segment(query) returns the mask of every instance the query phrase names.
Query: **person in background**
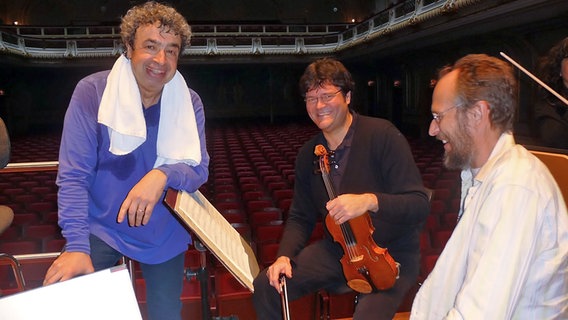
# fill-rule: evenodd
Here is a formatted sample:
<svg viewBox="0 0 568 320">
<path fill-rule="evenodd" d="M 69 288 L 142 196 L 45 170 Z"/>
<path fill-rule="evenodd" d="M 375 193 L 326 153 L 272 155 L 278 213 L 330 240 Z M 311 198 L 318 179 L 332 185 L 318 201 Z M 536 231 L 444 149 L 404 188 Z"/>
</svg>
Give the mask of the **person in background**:
<svg viewBox="0 0 568 320">
<path fill-rule="evenodd" d="M 432 112 L 433 118 L 428 132 L 444 144 L 444 165 L 450 169 L 461 169 L 462 188 L 459 221 L 432 271 L 416 295 L 411 312 L 411 319 L 568 319 L 568 214 L 565 202 L 554 178 L 544 164 L 522 146 L 515 143 L 512 132 L 517 102 L 517 82 L 511 66 L 500 59 L 482 54 L 472 54 L 459 59 L 455 64 L 441 70 L 439 80 L 433 93 Z"/>
<path fill-rule="evenodd" d="M 4 121 L 0 117 L 0 169 L 4 168 L 8 163 L 10 159 L 11 150 L 11 146 L 9 137 L 7 129 Z M 13 220 L 14 214 L 11 208 L 4 205 L 0 205 L 0 234 L 2 234 L 11 224 Z"/>
<path fill-rule="evenodd" d="M 191 34 L 190 27 L 184 18 L 172 7 L 154 2 L 148 2 L 130 9 L 122 19 L 120 30 L 126 52 L 119 57 L 110 71 L 99 72 L 86 77 L 77 84 L 66 113 L 59 155 L 58 191 L 59 224 L 66 241 L 64 250 L 47 271 L 44 282 L 47 285 L 113 266 L 124 256 L 140 262 L 146 286 L 149 319 L 181 319 L 181 295 L 184 276 L 184 255 L 191 240 L 187 231 L 171 213 L 162 201 L 165 190 L 171 188 L 194 192 L 208 179 L 209 156 L 206 150 L 203 103 L 197 93 L 189 89 L 183 77 L 177 70 L 178 59 L 189 42 Z"/>
<path fill-rule="evenodd" d="M 535 115 L 539 136 L 542 144 L 547 147 L 568 149 L 568 106 L 553 94 L 542 87 L 539 87 L 539 99 L 535 108 Z M 549 50 L 548 54 L 540 59 L 538 71 L 540 79 L 564 98 L 568 99 L 568 37 L 559 42 Z"/>
<path fill-rule="evenodd" d="M 307 113 L 321 131 L 300 148 L 295 165 L 295 183 L 293 199 L 275 262 L 259 274 L 254 281 L 253 301 L 259 319 L 282 319 L 279 278 L 282 273 L 286 276 L 289 300 L 293 300 L 322 289 L 348 288 L 340 260 L 344 253 L 340 244 L 334 241 L 328 232 L 323 239 L 307 245 L 316 222 L 329 214 L 336 223 L 340 224 L 368 213 L 375 229 L 371 237 L 379 247 L 385 248 L 400 265 L 400 274 L 393 287 L 359 295 L 353 319 L 392 319 L 409 288 L 415 284 L 419 270 L 419 233 L 429 212 L 429 199 L 407 141 L 394 125 L 386 120 L 359 115 L 350 108 L 354 85 L 351 75 L 342 63 L 332 58 L 322 58 L 309 65 L 300 80 L 300 91 L 305 97 Z M 323 183 L 321 174 L 317 172 L 318 157 L 314 155 L 314 146 L 322 144 L 330 154 L 330 174 L 337 197 L 330 200 Z"/>
</svg>

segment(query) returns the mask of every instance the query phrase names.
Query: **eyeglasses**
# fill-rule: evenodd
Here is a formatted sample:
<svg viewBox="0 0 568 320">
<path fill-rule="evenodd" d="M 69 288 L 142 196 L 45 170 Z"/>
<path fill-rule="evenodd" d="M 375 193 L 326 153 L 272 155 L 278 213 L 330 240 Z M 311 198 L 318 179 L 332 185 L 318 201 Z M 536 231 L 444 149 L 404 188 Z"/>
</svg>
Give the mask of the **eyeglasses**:
<svg viewBox="0 0 568 320">
<path fill-rule="evenodd" d="M 339 90 L 333 93 L 327 93 L 323 94 L 318 97 L 307 97 L 303 100 L 305 101 L 307 105 L 316 105 L 319 99 L 322 103 L 327 103 L 331 101 L 340 91 L 341 93 L 341 89 L 339 89 Z"/>
<path fill-rule="evenodd" d="M 438 123 L 440 123 L 444 115 L 445 114 L 453 109 L 457 107 L 458 106 L 453 106 L 439 113 L 432 113 L 433 120 L 437 122 Z"/>
</svg>

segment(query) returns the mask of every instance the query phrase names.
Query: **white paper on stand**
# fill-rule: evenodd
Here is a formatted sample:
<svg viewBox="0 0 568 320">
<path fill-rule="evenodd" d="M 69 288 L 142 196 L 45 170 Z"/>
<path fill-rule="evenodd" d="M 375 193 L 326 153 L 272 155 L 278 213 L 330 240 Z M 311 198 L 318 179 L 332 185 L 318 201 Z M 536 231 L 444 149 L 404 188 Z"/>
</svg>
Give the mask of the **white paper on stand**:
<svg viewBox="0 0 568 320">
<path fill-rule="evenodd" d="M 98 320 L 105 319 L 142 320 L 141 315 L 129 273 L 125 266 L 121 265 L 113 268 L 107 269 L 61 282 L 11 295 L 0 299 L 0 319 L 21 320 L 53 319 L 62 320 Z"/>
</svg>

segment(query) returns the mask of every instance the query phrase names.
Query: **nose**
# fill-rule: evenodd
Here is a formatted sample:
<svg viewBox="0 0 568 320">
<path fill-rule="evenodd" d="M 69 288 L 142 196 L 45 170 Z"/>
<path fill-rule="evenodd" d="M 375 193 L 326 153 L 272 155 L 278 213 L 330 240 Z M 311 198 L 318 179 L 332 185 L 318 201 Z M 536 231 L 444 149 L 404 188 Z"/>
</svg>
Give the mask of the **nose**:
<svg viewBox="0 0 568 320">
<path fill-rule="evenodd" d="M 160 64 L 161 64 L 165 63 L 166 59 L 166 53 L 164 49 L 160 49 L 154 56 L 153 60 Z"/>
<path fill-rule="evenodd" d="M 429 128 L 429 135 L 434 137 L 435 136 L 439 133 L 440 130 L 437 122 L 433 119 L 432 118 Z"/>
<path fill-rule="evenodd" d="M 326 106 L 326 104 L 321 97 L 318 97 L 316 103 L 316 107 L 319 108 L 323 106 Z"/>
</svg>

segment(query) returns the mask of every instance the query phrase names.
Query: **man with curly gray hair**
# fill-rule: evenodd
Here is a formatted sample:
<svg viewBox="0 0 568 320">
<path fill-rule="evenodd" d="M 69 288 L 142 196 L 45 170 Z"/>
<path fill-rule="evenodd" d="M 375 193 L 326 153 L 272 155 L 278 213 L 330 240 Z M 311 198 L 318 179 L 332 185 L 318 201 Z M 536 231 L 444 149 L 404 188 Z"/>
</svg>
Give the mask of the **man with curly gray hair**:
<svg viewBox="0 0 568 320">
<path fill-rule="evenodd" d="M 180 319 L 185 253 L 191 240 L 187 231 L 162 202 L 164 192 L 169 188 L 194 192 L 207 180 L 209 160 L 205 140 L 205 119 L 202 101 L 197 93 L 188 87 L 183 76 L 177 70 L 178 59 L 189 42 L 191 35 L 190 27 L 184 18 L 172 7 L 154 2 L 148 2 L 130 9 L 122 19 L 121 32 L 126 51 L 117 60 L 111 70 L 99 72 L 86 77 L 77 84 L 66 113 L 60 149 L 57 183 L 59 190 L 58 197 L 59 223 L 66 241 L 65 249 L 48 270 L 44 281 L 46 285 L 114 266 L 123 256 L 139 262 L 145 282 L 148 319 Z"/>
<path fill-rule="evenodd" d="M 180 53 L 189 46 L 191 37 L 191 29 L 186 20 L 182 15 L 177 12 L 174 8 L 151 1 L 140 6 L 136 6 L 130 9 L 122 19 L 120 27 L 120 35 L 125 46 L 134 46 L 136 32 L 140 26 L 157 23 L 161 32 L 170 33 L 178 35 L 181 39 Z"/>
</svg>

